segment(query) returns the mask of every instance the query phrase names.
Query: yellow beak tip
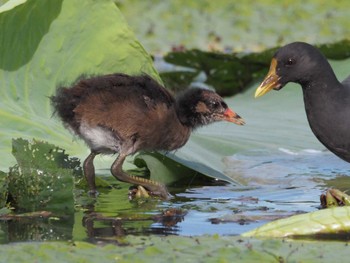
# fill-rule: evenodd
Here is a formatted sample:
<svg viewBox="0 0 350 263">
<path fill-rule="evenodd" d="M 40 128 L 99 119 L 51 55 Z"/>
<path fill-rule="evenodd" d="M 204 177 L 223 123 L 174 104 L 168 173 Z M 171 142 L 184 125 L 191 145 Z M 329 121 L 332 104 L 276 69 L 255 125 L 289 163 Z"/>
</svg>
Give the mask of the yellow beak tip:
<svg viewBox="0 0 350 263">
<path fill-rule="evenodd" d="M 263 81 L 260 85 L 256 90 L 254 97 L 257 98 L 267 93 L 271 90 L 278 85 L 279 77 L 276 73 L 277 61 L 274 57 L 271 62 L 270 68 L 268 73 Z"/>
<path fill-rule="evenodd" d="M 259 87 L 256 91 L 254 95 L 254 98 L 257 98 L 263 95 L 264 95 L 264 94 L 263 90 Z"/>
</svg>

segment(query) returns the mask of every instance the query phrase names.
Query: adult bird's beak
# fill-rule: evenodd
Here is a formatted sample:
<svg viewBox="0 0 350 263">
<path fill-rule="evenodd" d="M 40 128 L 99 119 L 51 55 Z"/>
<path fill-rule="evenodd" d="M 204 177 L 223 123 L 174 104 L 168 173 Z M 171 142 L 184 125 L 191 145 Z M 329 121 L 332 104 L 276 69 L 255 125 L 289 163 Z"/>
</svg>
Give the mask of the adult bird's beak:
<svg viewBox="0 0 350 263">
<path fill-rule="evenodd" d="M 245 123 L 244 119 L 242 118 L 236 113 L 229 108 L 227 108 L 224 113 L 224 117 L 223 120 L 234 123 L 238 125 L 244 125 Z"/>
<path fill-rule="evenodd" d="M 270 90 L 275 88 L 276 89 L 280 88 L 281 84 L 279 82 L 279 77 L 276 73 L 277 60 L 274 57 L 271 62 L 270 68 L 268 73 L 264 80 L 263 81 L 257 89 L 255 93 L 255 98 L 259 97 L 265 94 L 270 91 Z"/>
</svg>

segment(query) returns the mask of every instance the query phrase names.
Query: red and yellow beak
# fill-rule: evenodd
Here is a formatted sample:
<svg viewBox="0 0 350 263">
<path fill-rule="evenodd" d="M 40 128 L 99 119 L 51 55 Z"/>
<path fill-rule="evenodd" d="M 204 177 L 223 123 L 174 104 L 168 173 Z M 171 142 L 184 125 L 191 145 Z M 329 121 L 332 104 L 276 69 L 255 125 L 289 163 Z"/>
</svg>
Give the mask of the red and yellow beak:
<svg viewBox="0 0 350 263">
<path fill-rule="evenodd" d="M 264 80 L 263 81 L 257 89 L 255 93 L 255 98 L 259 97 L 265 94 L 270 91 L 270 90 L 275 88 L 276 89 L 280 88 L 281 84 L 279 82 L 279 77 L 276 73 L 277 61 L 274 57 L 271 62 L 270 68 L 268 73 Z"/>
<path fill-rule="evenodd" d="M 238 125 L 244 125 L 245 123 L 244 119 L 242 118 L 236 113 L 229 108 L 227 108 L 224 113 L 224 117 L 223 120 L 234 123 Z"/>
</svg>

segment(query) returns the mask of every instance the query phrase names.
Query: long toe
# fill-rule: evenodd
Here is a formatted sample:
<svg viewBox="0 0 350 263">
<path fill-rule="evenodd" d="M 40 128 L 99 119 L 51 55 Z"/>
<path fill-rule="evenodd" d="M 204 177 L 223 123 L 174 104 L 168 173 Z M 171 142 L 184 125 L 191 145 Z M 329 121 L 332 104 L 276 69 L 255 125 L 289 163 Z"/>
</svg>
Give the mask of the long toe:
<svg viewBox="0 0 350 263">
<path fill-rule="evenodd" d="M 139 185 L 140 186 L 133 186 L 129 188 L 129 190 L 128 197 L 129 195 L 129 200 L 132 200 L 142 198 L 150 198 L 150 194 L 149 193 L 143 186 Z"/>
<path fill-rule="evenodd" d="M 149 188 L 149 193 L 150 195 L 160 197 L 161 199 L 168 200 L 172 197 L 170 193 L 168 191 L 165 185 L 159 183 L 159 184 L 152 186 L 150 190 Z"/>
<path fill-rule="evenodd" d="M 161 184 L 157 185 L 153 185 L 150 187 L 146 187 L 139 185 L 130 187 L 129 192 L 129 199 L 132 200 L 142 198 L 158 197 L 164 200 L 168 200 L 172 197 L 165 186 Z"/>
</svg>

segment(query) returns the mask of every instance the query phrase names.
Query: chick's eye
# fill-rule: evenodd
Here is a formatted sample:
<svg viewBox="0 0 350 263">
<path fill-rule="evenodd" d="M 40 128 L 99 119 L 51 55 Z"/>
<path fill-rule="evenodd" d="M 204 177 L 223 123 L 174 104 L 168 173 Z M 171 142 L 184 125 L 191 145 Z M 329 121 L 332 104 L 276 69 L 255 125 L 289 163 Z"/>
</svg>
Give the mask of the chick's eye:
<svg viewBox="0 0 350 263">
<path fill-rule="evenodd" d="M 220 104 L 218 104 L 220 103 L 216 101 L 212 101 L 211 104 L 212 107 L 214 108 L 218 108 Z"/>
</svg>

